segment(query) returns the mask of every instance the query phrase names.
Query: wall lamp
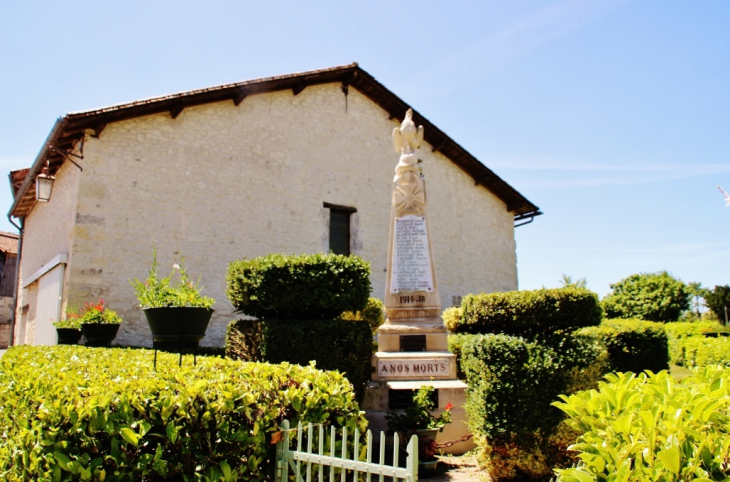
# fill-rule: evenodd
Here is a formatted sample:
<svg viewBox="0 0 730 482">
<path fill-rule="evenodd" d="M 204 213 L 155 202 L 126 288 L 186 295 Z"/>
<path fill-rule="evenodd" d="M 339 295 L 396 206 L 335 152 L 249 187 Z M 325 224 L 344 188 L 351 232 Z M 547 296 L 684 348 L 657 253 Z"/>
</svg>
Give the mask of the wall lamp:
<svg viewBox="0 0 730 482">
<path fill-rule="evenodd" d="M 36 200 L 40 202 L 48 202 L 50 199 L 55 178 L 55 177 L 49 174 L 49 162 L 48 159 L 41 173 L 36 176 Z"/>
</svg>

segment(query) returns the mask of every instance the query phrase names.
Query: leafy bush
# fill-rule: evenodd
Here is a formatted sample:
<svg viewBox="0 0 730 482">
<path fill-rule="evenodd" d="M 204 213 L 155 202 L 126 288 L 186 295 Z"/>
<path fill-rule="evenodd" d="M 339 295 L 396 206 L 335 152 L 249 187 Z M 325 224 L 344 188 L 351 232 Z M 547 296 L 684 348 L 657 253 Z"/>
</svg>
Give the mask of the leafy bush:
<svg viewBox="0 0 730 482">
<path fill-rule="evenodd" d="M 702 336 L 706 333 L 712 333 L 729 332 L 728 328 L 715 321 L 703 321 L 699 322 L 680 322 L 665 324 L 663 328 L 667 335 L 670 341 L 683 338 L 697 336 Z"/>
<path fill-rule="evenodd" d="M 451 307 L 444 310 L 442 314 L 442 319 L 444 323 L 448 330 L 454 332 L 455 328 L 460 322 L 463 311 L 461 307 Z"/>
<path fill-rule="evenodd" d="M 227 286 L 227 296 L 237 311 L 259 319 L 332 319 L 347 311 L 356 312 L 365 309 L 371 288 L 369 277 L 370 273 L 369 263 L 356 256 L 347 256 L 331 254 L 314 254 L 292 255 L 273 254 L 249 260 L 244 259 L 230 263 L 226 276 Z"/>
<path fill-rule="evenodd" d="M 469 295 L 464 298 L 462 304 L 462 315 L 459 321 L 451 330 L 456 333 L 470 333 L 474 334 L 501 333 L 532 338 L 557 332 L 569 332 L 581 327 L 599 325 L 602 316 L 597 296 L 588 290 L 571 288 L 563 288 L 474 295 Z"/>
<path fill-rule="evenodd" d="M 364 321 L 368 323 L 371 328 L 372 334 L 376 333 L 378 329 L 385 321 L 384 310 L 384 304 L 379 298 L 369 297 L 367 304 L 363 310 L 354 312 L 350 311 L 347 311 L 341 314 L 339 318 L 343 320 L 354 321 Z"/>
<path fill-rule="evenodd" d="M 264 361 L 262 351 L 264 343 L 263 339 L 264 335 L 263 325 L 261 321 L 257 320 L 235 320 L 230 322 L 227 328 L 225 347 L 225 355 L 229 358 L 236 360 L 251 362 L 257 362 Z"/>
<path fill-rule="evenodd" d="M 372 333 L 369 325 L 360 321 L 330 320 L 240 320 L 229 323 L 227 338 L 226 353 L 231 357 L 246 360 L 263 361 L 271 363 L 288 362 L 305 366 L 314 360 L 319 369 L 328 370 L 336 370 L 344 374 L 353 385 L 357 400 L 362 400 L 366 386 L 371 377 Z"/>
<path fill-rule="evenodd" d="M 600 351 L 581 338 L 567 337 L 559 340 L 553 339 L 551 345 L 505 335 L 485 335 L 461 335 L 451 338 L 453 346 L 460 346 L 460 364 L 469 386 L 466 405 L 471 429 L 478 447 L 480 460 L 489 470 L 493 478 L 514 477 L 518 475 L 543 476 L 550 473 L 553 466 L 566 460 L 565 444 L 556 448 L 560 423 L 564 416 L 549 403 L 560 394 L 568 392 L 575 386 L 584 386 L 587 382 L 583 379 L 600 359 Z M 593 371 L 596 381 L 603 373 Z"/>
<path fill-rule="evenodd" d="M 621 372 L 634 372 L 638 373 L 644 370 L 659 371 L 668 368 L 669 355 L 667 334 L 664 330 L 664 325 L 660 323 L 649 322 L 635 319 L 636 320 L 605 320 L 600 326 L 584 328 L 578 331 L 580 335 L 593 339 L 605 347 L 607 352 L 610 371 Z"/>
<path fill-rule="evenodd" d="M 631 373 L 608 375 L 598 389 L 559 397 L 564 401 L 553 403 L 570 417 L 568 424 L 582 434 L 572 448 L 579 451 L 580 462 L 577 467 L 558 471 L 558 482 L 611 481 L 691 481 L 702 482 L 726 480 L 730 473 L 728 458 L 730 415 L 730 370 L 717 367 L 706 367 L 678 382 L 668 372 L 635 374 Z"/>
<path fill-rule="evenodd" d="M 72 346 L 35 347 L 12 347 L 0 361 L 0 480 L 15 481 L 38 480 L 103 480 L 107 481 L 158 480 L 259 480 L 271 478 L 275 462 L 271 437 L 285 418 L 294 422 L 325 422 L 353 429 L 364 425 L 349 383 L 341 374 L 286 364 L 279 366 L 203 357 L 198 358 L 197 366 L 186 362 L 179 368 L 177 355 L 158 353 L 157 371 L 152 370 L 152 351 L 146 350 L 101 349 Z"/>
<path fill-rule="evenodd" d="M 674 340 L 670 343 L 672 360 L 675 364 L 689 368 L 715 365 L 730 366 L 730 338 L 726 337 L 710 338 L 703 336 L 693 336 Z"/>
<path fill-rule="evenodd" d="M 685 283 L 674 278 L 665 272 L 636 274 L 611 285 L 612 293 L 605 297 L 601 303 L 607 318 L 636 318 L 648 321 L 667 322 L 677 321 L 683 311 L 689 307 L 690 289 Z"/>
</svg>

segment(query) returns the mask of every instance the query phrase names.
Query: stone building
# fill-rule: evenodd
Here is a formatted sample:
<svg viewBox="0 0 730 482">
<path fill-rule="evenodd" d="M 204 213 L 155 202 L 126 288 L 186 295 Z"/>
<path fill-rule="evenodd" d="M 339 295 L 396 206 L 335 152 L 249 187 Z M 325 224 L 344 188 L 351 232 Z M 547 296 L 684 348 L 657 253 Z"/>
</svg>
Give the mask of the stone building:
<svg viewBox="0 0 730 482">
<path fill-rule="evenodd" d="M 394 160 L 391 132 L 399 125 L 409 106 L 356 64 L 243 82 L 70 114 L 58 119 L 30 170 L 12 172 L 15 197 L 10 213 L 23 226 L 19 281 L 18 317 L 14 331 L 15 343 L 55 344 L 55 334 L 51 322 L 61 316 L 66 306 L 102 298 L 125 319 L 116 341 L 122 344 L 151 346 L 150 333 L 128 280 L 146 277 L 155 243 L 163 270 L 184 255 L 188 270 L 218 302 L 204 345 L 223 345 L 227 323 L 238 316 L 225 297 L 225 272 L 231 260 L 274 253 L 335 252 L 356 254 L 371 262 L 373 295 L 383 298 Z M 467 293 L 517 289 L 514 225 L 530 221 L 540 210 L 416 111 L 413 120 L 426 127 L 426 138 L 420 154 L 427 183 L 442 306 L 451 306 Z M 55 181 L 49 203 L 36 201 L 35 180 L 46 165 Z"/>
<path fill-rule="evenodd" d="M 14 300 L 18 245 L 18 234 L 10 233 L 0 231 L 0 348 L 7 348 L 9 344 L 11 329 L 13 318 L 13 304 Z"/>
</svg>

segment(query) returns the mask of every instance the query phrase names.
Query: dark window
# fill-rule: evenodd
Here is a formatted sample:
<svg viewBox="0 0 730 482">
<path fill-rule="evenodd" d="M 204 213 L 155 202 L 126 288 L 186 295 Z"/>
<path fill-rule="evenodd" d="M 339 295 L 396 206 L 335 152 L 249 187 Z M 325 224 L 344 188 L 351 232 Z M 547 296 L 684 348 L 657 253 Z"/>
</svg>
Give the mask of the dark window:
<svg viewBox="0 0 730 482">
<path fill-rule="evenodd" d="M 337 254 L 350 255 L 350 222 L 351 214 L 356 212 L 355 208 L 350 207 L 333 205 L 325 202 L 323 206 L 330 209 L 329 242 L 330 252 Z"/>
</svg>

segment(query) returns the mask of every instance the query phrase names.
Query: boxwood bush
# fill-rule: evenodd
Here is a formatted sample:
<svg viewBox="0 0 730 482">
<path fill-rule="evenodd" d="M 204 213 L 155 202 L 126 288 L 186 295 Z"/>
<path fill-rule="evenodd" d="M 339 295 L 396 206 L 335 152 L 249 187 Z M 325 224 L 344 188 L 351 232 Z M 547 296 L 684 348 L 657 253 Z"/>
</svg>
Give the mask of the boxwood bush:
<svg viewBox="0 0 730 482">
<path fill-rule="evenodd" d="M 372 333 L 369 323 L 363 320 L 353 321 L 343 320 L 239 320 L 229 323 L 226 344 L 226 352 L 229 357 L 242 360 L 263 361 L 271 363 L 288 362 L 306 366 L 313 361 L 320 370 L 336 370 L 344 374 L 353 385 L 357 400 L 361 401 L 371 373 Z"/>
<path fill-rule="evenodd" d="M 721 337 L 711 338 L 703 336 L 694 336 L 674 340 L 670 342 L 670 350 L 673 363 L 689 368 L 700 367 L 711 365 L 721 365 L 726 367 L 730 366 L 730 338 L 726 337 Z"/>
<path fill-rule="evenodd" d="M 455 333 L 470 333 L 475 334 L 498 333 L 534 338 L 540 336 L 550 335 L 556 332 L 569 332 L 581 327 L 594 326 L 600 323 L 602 314 L 597 295 L 590 291 L 578 288 L 561 288 L 472 295 L 463 298 L 461 316 L 449 329 Z"/>
<path fill-rule="evenodd" d="M 608 354 L 610 371 L 621 372 L 633 372 L 638 373 L 644 370 L 658 371 L 667 369 L 669 360 L 668 339 L 662 323 L 644 321 L 636 319 L 626 320 L 612 319 L 603 321 L 599 327 L 590 327 L 579 330 L 578 334 L 592 339 L 604 346 Z"/>
<path fill-rule="evenodd" d="M 561 393 L 570 393 L 575 389 L 593 385 L 604 374 L 599 364 L 601 352 L 593 345 L 580 338 L 568 337 L 561 339 L 554 338 L 551 344 L 500 334 L 483 335 L 459 335 L 451 337 L 451 347 L 458 347 L 460 359 L 460 369 L 465 376 L 468 386 L 466 409 L 469 415 L 469 424 L 478 447 L 480 462 L 485 465 L 494 479 L 511 478 L 520 476 L 543 477 L 550 474 L 555 465 L 569 466 L 570 460 L 565 449 L 570 442 L 559 423 L 565 416 L 549 404 Z"/>
<path fill-rule="evenodd" d="M 581 434 L 573 449 L 579 451 L 580 462 L 577 467 L 559 470 L 558 482 L 611 481 L 687 481 L 704 482 L 729 480 L 730 468 L 728 461 L 728 427 L 730 423 L 730 369 L 713 366 L 695 370 L 693 374 L 677 382 L 666 370 L 656 374 L 610 374 L 599 388 L 561 397 L 562 401 L 554 404 L 570 417 L 569 424 Z"/>
<path fill-rule="evenodd" d="M 345 311 L 358 312 L 366 307 L 371 288 L 369 263 L 356 256 L 347 256 L 331 254 L 310 254 L 294 255 L 272 254 L 262 257 L 235 261 L 230 264 L 226 275 L 227 287 L 226 295 L 238 312 L 260 319 L 333 319 Z"/>
<path fill-rule="evenodd" d="M 188 359 L 179 368 L 177 355 L 158 353 L 157 371 L 152 370 L 152 351 L 143 350 L 105 349 L 74 346 L 38 347 L 12 347 L 0 361 L 0 480 L 17 481 L 37 480 L 43 481 L 90 480 L 118 481 L 197 480 L 204 481 L 270 479 L 273 474 L 275 445 L 271 445 L 271 437 L 283 420 L 332 423 L 336 426 L 363 427 L 364 423 L 349 382 L 341 374 L 288 364 L 276 365 L 240 362 L 213 357 L 199 357 L 196 366 Z"/>
</svg>

